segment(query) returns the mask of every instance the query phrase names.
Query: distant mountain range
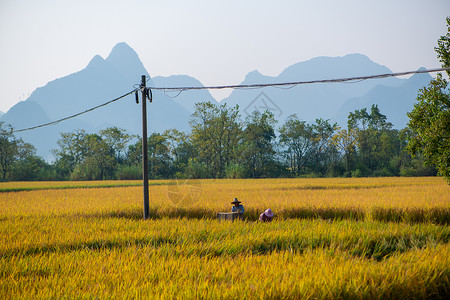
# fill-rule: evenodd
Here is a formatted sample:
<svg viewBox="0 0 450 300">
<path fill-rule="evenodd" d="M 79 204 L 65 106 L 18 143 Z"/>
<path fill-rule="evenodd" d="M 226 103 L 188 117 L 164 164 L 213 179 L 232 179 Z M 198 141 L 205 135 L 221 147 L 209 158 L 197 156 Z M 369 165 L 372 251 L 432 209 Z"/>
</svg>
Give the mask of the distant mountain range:
<svg viewBox="0 0 450 300">
<path fill-rule="evenodd" d="M 312 123 L 318 118 L 328 119 L 342 126 L 346 126 L 347 117 L 349 112 L 376 104 L 378 105 L 382 113 L 386 115 L 396 128 L 406 127 L 407 119 L 406 113 L 412 110 L 418 90 L 427 85 L 432 78 L 429 74 L 417 74 L 408 79 L 401 79 L 394 77 L 356 82 L 340 83 L 324 83 L 292 86 L 288 89 L 271 87 L 260 90 L 251 89 L 247 90 L 234 90 L 229 97 L 221 101 L 233 106 L 237 104 L 245 111 L 250 112 L 256 109 L 263 110 L 269 107 L 275 114 L 279 120 L 283 120 L 290 115 L 295 114 L 301 119 Z M 295 64 L 287 68 L 277 77 L 264 76 L 257 71 L 250 72 L 242 83 L 247 84 L 277 82 L 290 82 L 353 77 L 392 73 L 388 68 L 375 63 L 365 56 L 360 54 L 352 54 L 342 57 L 318 57 L 305 62 Z"/>
<path fill-rule="evenodd" d="M 312 123 L 317 118 L 324 118 L 345 126 L 348 113 L 355 110 L 377 104 L 381 111 L 396 128 L 403 128 L 407 122 L 406 113 L 412 110 L 418 90 L 427 85 L 432 78 L 427 74 L 417 74 L 408 79 L 389 78 L 350 83 L 309 84 L 283 88 L 245 89 L 234 89 L 230 96 L 220 102 L 230 106 L 239 105 L 242 120 L 254 110 L 272 110 L 281 125 L 289 115 L 295 114 L 301 119 Z M 109 56 L 105 59 L 97 55 L 89 63 L 86 68 L 76 73 L 57 79 L 34 91 L 28 99 L 18 103 L 7 112 L 0 116 L 0 120 L 10 124 L 17 130 L 53 121 L 91 108 L 131 91 L 135 83 L 140 83 L 141 75 L 148 75 L 136 52 L 125 43 L 119 43 L 112 50 Z M 78 129 L 84 129 L 89 132 L 95 132 L 110 126 L 117 126 L 135 134 L 141 134 L 141 106 L 136 104 L 134 96 L 130 96 L 104 107 L 58 124 L 16 134 L 25 141 L 34 145 L 39 155 L 49 160 L 53 158 L 51 150 L 57 148 L 57 142 L 61 132 L 68 132 Z M 392 73 L 387 67 L 375 63 L 362 54 L 352 54 L 342 57 L 319 57 L 292 65 L 276 77 L 265 76 L 257 71 L 249 72 L 242 84 L 285 82 L 340 78 Z M 180 93 L 153 91 L 153 103 L 148 105 L 148 132 L 160 132 L 170 128 L 176 128 L 183 131 L 189 131 L 189 119 L 194 109 L 195 103 L 205 101 L 217 102 L 207 90 L 191 90 Z M 201 82 L 189 76 L 183 75 L 166 77 L 154 77 L 147 82 L 148 86 L 176 87 L 181 86 L 202 86 Z"/>
</svg>

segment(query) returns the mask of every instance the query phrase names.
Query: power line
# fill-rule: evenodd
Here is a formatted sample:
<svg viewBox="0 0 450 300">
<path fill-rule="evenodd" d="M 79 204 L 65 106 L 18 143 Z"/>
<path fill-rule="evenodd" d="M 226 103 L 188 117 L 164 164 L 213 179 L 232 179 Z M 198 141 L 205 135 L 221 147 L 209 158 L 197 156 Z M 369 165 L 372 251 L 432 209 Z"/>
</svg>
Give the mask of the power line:
<svg viewBox="0 0 450 300">
<path fill-rule="evenodd" d="M 135 92 L 135 90 L 133 90 L 117 98 L 111 100 L 102 104 L 89 109 L 84 111 L 58 120 L 43 124 L 23 129 L 17 130 L 12 131 L 12 133 L 27 131 L 47 126 L 51 125 L 70 119 L 81 115 L 112 103 L 117 101 Z"/>
<path fill-rule="evenodd" d="M 428 73 L 444 71 L 450 70 L 450 68 L 436 68 L 438 69 L 421 70 L 404 72 L 394 73 L 390 73 L 375 75 L 355 77 L 348 78 L 330 79 L 305 81 L 261 84 L 233 85 L 208 86 L 194 87 L 147 87 L 147 89 L 154 90 L 162 90 L 169 98 L 177 98 L 183 91 L 190 90 L 221 89 L 257 89 L 267 87 L 275 87 L 282 88 L 285 86 L 289 86 L 284 89 L 290 89 L 298 85 L 320 83 L 330 83 L 349 82 L 354 81 L 358 82 L 370 79 L 378 79 L 390 77 L 394 77 L 412 74 Z M 13 133 L 22 132 L 31 130 L 55 124 L 81 115 L 112 103 L 121 99 L 137 91 L 138 89 L 136 84 L 135 89 L 119 97 L 84 111 L 58 120 L 43 124 L 23 129 L 11 131 Z M 167 91 L 178 91 L 178 94 L 174 96 L 167 95 Z M 144 82 L 149 81 L 150 77 L 149 75 Z"/>
<path fill-rule="evenodd" d="M 429 69 L 404 72 L 394 73 L 389 73 L 376 75 L 353 77 L 348 78 L 330 79 L 319 80 L 303 81 L 293 82 L 271 83 L 262 84 L 230 85 L 208 86 L 200 86 L 178 87 L 147 87 L 154 90 L 173 91 L 180 91 L 180 93 L 184 91 L 190 90 L 221 89 L 254 89 L 268 87 L 272 87 L 293 86 L 291 88 L 298 85 L 310 84 L 319 83 L 337 83 L 342 82 L 361 81 L 371 79 L 378 79 L 390 77 L 394 77 L 408 75 L 412 74 L 429 73 L 444 71 L 450 70 L 450 68 L 439 68 L 435 69 Z"/>
</svg>

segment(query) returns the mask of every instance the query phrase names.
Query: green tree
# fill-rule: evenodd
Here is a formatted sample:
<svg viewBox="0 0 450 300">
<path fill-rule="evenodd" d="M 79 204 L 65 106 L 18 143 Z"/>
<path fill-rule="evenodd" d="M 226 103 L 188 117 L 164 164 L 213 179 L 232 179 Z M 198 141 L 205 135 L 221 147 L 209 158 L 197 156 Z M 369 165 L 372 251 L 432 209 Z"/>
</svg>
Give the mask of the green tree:
<svg viewBox="0 0 450 300">
<path fill-rule="evenodd" d="M 313 128 L 304 121 L 299 120 L 296 115 L 290 115 L 280 129 L 280 136 L 279 134 L 280 143 L 283 149 L 283 153 L 289 169 L 293 175 L 300 175 L 309 163 L 313 154 L 313 147 L 314 139 Z"/>
<path fill-rule="evenodd" d="M 100 180 L 113 178 L 115 171 L 116 163 L 114 157 L 114 150 L 105 142 L 99 134 L 86 134 L 83 139 L 79 141 L 80 143 L 79 147 L 82 149 L 81 160 L 75 167 L 71 175 L 71 179 L 76 180 Z"/>
<path fill-rule="evenodd" d="M 176 129 L 170 129 L 165 131 L 164 131 L 163 135 L 166 140 L 173 164 L 174 169 L 177 174 L 177 177 L 182 177 L 185 172 L 188 165 L 190 159 L 197 157 L 197 153 L 190 139 L 189 135 Z"/>
<path fill-rule="evenodd" d="M 126 134 L 126 130 L 115 127 L 110 127 L 100 131 L 99 134 L 109 147 L 113 150 L 115 159 L 116 159 L 117 163 L 122 163 L 126 153 L 127 146 L 134 136 L 127 133 Z"/>
<path fill-rule="evenodd" d="M 238 106 L 232 108 L 228 108 L 225 103 L 224 105 L 214 104 L 210 102 L 196 103 L 195 110 L 190 120 L 191 132 L 191 140 L 198 153 L 199 162 L 205 163 L 209 171 L 209 176 L 220 178 L 224 177 L 227 164 L 234 163 L 237 158 L 237 152 L 242 130 L 238 120 Z"/>
<path fill-rule="evenodd" d="M 313 133 L 313 155 L 312 159 L 313 163 L 311 167 L 316 173 L 324 175 L 330 165 L 334 163 L 338 155 L 338 151 L 334 145 L 331 141 L 335 131 L 338 129 L 337 123 L 331 124 L 330 125 L 329 120 L 324 120 L 320 118 L 315 121 L 312 125 Z"/>
<path fill-rule="evenodd" d="M 17 140 L 12 133 L 13 129 L 10 125 L 6 125 L 4 122 L 0 122 L 0 163 L 1 177 L 4 182 L 7 178 L 7 177 L 11 170 L 12 165 L 16 158 L 18 154 Z"/>
<path fill-rule="evenodd" d="M 46 177 L 45 176 L 44 172 L 49 172 L 50 166 L 41 158 L 36 155 L 36 150 L 34 146 L 28 143 L 25 143 L 20 139 L 17 144 L 18 148 L 18 152 L 17 157 L 13 164 L 11 172 L 11 180 L 18 181 L 26 181 L 46 179 L 54 179 Z"/>
<path fill-rule="evenodd" d="M 165 135 L 158 133 L 152 133 L 147 140 L 148 166 L 149 178 L 153 179 L 160 178 L 170 178 L 173 174 L 173 163 L 171 155 L 169 143 Z M 129 146 L 125 161 L 129 166 L 142 168 L 142 139 L 139 139 L 136 143 Z"/>
<path fill-rule="evenodd" d="M 51 167 L 41 158 L 36 155 L 36 150 L 34 146 L 28 143 L 26 143 L 21 139 L 16 139 L 12 132 L 13 130 L 11 126 L 7 125 L 3 122 L 0 122 L 0 163 L 1 179 L 6 180 L 23 181 L 27 180 L 52 179 L 51 174 Z"/>
<path fill-rule="evenodd" d="M 92 178 L 95 179 L 109 179 L 113 178 L 114 170 L 115 172 L 116 162 L 114 156 L 115 152 L 111 145 L 106 142 L 100 135 L 96 134 L 90 134 L 86 136 L 85 145 L 86 151 L 86 155 L 85 159 L 83 163 L 90 165 L 90 169 L 97 169 L 99 173 L 99 178 Z"/>
<path fill-rule="evenodd" d="M 450 183 L 450 97 L 447 90 L 448 82 L 443 78 L 441 74 L 438 74 L 437 78 L 431 81 L 428 86 L 420 90 L 414 109 L 408 115 L 410 119 L 408 125 L 412 132 L 407 148 L 414 157 L 418 153 L 423 155 L 427 164 L 432 164 L 436 166 L 440 175 L 445 177 Z"/>
<path fill-rule="evenodd" d="M 440 175 L 445 177 L 450 184 L 450 95 L 448 91 L 448 83 L 439 72 L 436 79 L 432 80 L 428 86 L 420 90 L 414 108 L 408 115 L 410 119 L 408 125 L 412 132 L 407 148 L 413 156 L 419 153 L 423 155 L 427 164 L 431 164 L 435 165 Z M 447 17 L 447 33 L 438 40 L 438 45 L 435 49 L 438 57 L 444 68 L 450 68 L 450 17 Z M 447 70 L 447 74 L 450 75 L 450 71 Z"/>
<path fill-rule="evenodd" d="M 268 176 L 271 172 L 270 167 L 274 165 L 274 156 L 275 154 L 273 142 L 276 136 L 275 135 L 274 125 L 276 124 L 273 113 L 266 111 L 262 113 L 255 111 L 246 118 L 246 126 L 243 132 L 241 145 L 242 149 L 241 153 L 242 161 L 251 174 L 251 176 L 255 178 L 263 176 Z"/>
<path fill-rule="evenodd" d="M 357 142 L 356 142 L 358 131 L 356 128 L 342 129 L 338 128 L 336 133 L 332 137 L 331 143 L 340 150 L 343 154 L 345 161 L 346 172 L 350 172 L 352 168 L 352 163 L 354 159 L 356 152 L 356 146 Z"/>
<path fill-rule="evenodd" d="M 57 142 L 59 149 L 54 150 L 53 152 L 56 157 L 55 166 L 60 177 L 68 179 L 68 178 L 78 164 L 82 162 L 86 156 L 86 148 L 85 141 L 87 134 L 85 130 L 75 130 L 77 131 L 66 133 L 61 133 L 60 138 Z"/>
<path fill-rule="evenodd" d="M 391 142 L 391 132 L 392 124 L 387 121 L 387 117 L 381 113 L 377 105 L 373 104 L 369 113 L 366 108 L 349 113 L 348 120 L 348 129 L 356 129 L 357 135 L 357 155 L 358 159 L 357 164 L 357 168 L 367 175 L 371 174 L 375 171 L 387 167 L 391 155 L 392 145 L 388 143 Z"/>
<path fill-rule="evenodd" d="M 149 177 L 153 179 L 163 178 L 167 178 L 171 177 L 172 173 L 172 166 L 171 168 L 172 161 L 170 155 L 170 149 L 165 136 L 158 133 L 152 133 L 148 139 L 148 153 L 149 173 Z"/>
<path fill-rule="evenodd" d="M 59 148 L 54 151 L 57 158 L 56 162 L 56 166 L 60 175 L 67 176 L 74 180 L 88 180 L 114 178 L 114 174 L 116 166 L 115 153 L 112 143 L 110 144 L 98 134 L 87 134 L 83 129 L 68 133 L 61 133 L 61 138 L 57 141 Z"/>
</svg>

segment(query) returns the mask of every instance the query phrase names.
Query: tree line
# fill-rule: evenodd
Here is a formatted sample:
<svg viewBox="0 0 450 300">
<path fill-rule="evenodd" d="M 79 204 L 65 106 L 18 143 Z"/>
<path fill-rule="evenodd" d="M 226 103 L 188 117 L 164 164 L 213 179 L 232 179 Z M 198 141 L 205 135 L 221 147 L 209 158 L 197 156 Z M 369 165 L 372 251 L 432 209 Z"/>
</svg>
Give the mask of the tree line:
<svg viewBox="0 0 450 300">
<path fill-rule="evenodd" d="M 281 126 L 277 127 L 277 122 L 271 112 L 254 112 L 240 122 L 239 108 L 208 102 L 199 102 L 190 120 L 190 133 L 181 132 L 173 128 L 162 133 L 153 133 L 148 138 L 149 179 L 178 178 L 257 178 L 280 177 L 350 177 L 373 176 L 436 176 L 436 169 L 432 166 L 425 166 L 422 154 L 412 157 L 407 150 L 408 139 L 412 134 L 409 128 L 396 130 L 376 106 L 353 111 L 348 116 L 347 128 L 341 128 L 327 120 L 317 119 L 313 124 L 302 121 L 295 115 L 290 115 Z M 62 133 L 53 152 L 56 158 L 54 162 L 48 163 L 38 156 L 34 147 L 13 136 L 12 127 L 0 122 L 0 162 L 1 180 L 92 180 L 115 179 L 142 179 L 142 143 L 141 138 L 115 126 L 95 133 L 88 133 L 84 130 Z"/>
</svg>

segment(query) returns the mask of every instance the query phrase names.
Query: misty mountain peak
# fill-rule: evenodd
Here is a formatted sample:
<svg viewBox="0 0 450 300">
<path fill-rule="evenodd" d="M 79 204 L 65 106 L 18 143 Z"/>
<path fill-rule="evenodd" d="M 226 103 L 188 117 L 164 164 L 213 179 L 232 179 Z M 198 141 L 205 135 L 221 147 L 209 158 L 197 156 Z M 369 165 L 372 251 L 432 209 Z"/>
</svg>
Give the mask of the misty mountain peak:
<svg viewBox="0 0 450 300">
<path fill-rule="evenodd" d="M 252 83 L 258 83 L 263 81 L 264 75 L 261 74 L 258 70 L 254 70 L 254 71 L 249 72 L 246 76 L 243 83 L 249 84 Z"/>
<path fill-rule="evenodd" d="M 125 42 L 121 42 L 117 44 L 116 44 L 113 48 L 107 59 L 109 61 L 120 60 L 130 58 L 137 58 L 138 56 L 136 52 L 126 43 Z"/>
<path fill-rule="evenodd" d="M 99 55 L 95 55 L 91 60 L 88 65 L 87 68 L 97 67 L 97 66 L 101 65 L 106 61 Z"/>
<path fill-rule="evenodd" d="M 433 79 L 431 75 L 428 73 L 414 73 L 403 85 L 407 88 L 411 86 L 424 86 L 428 85 L 431 80 Z M 419 71 L 423 71 L 427 70 L 423 67 L 422 67 L 417 70 Z"/>
<path fill-rule="evenodd" d="M 111 52 L 105 61 L 111 66 L 117 70 L 123 73 L 127 74 L 148 75 L 142 63 L 139 58 L 137 53 L 127 44 L 124 42 L 116 44 L 113 48 Z"/>
</svg>

